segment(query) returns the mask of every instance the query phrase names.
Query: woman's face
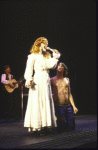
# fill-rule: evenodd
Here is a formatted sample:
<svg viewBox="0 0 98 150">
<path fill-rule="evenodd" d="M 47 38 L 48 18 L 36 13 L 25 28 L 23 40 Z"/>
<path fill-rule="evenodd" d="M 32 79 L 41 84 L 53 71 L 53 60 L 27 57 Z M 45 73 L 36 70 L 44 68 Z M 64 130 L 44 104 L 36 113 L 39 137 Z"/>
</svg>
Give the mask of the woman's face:
<svg viewBox="0 0 98 150">
<path fill-rule="evenodd" d="M 41 43 L 41 45 L 40 49 L 45 52 L 46 52 L 47 44 L 48 43 L 43 44 L 45 43 Z"/>
</svg>

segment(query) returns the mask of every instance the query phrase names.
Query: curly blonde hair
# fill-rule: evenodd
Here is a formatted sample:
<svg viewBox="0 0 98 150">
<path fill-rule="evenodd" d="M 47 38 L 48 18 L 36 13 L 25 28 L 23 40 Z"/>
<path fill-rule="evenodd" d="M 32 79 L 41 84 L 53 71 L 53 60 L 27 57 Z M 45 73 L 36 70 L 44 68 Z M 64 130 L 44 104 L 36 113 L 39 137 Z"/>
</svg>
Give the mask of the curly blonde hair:
<svg viewBox="0 0 98 150">
<path fill-rule="evenodd" d="M 40 50 L 41 43 L 46 44 L 48 45 L 48 41 L 45 37 L 41 37 L 37 39 L 31 47 L 30 52 L 31 53 L 37 54 L 41 51 Z"/>
</svg>

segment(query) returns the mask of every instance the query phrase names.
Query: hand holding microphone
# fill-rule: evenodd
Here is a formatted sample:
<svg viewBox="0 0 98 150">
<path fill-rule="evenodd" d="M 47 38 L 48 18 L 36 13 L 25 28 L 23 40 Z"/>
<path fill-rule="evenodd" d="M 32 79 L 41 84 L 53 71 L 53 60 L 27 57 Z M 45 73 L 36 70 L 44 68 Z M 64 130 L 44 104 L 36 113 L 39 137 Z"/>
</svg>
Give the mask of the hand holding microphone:
<svg viewBox="0 0 98 150">
<path fill-rule="evenodd" d="M 46 49 L 51 51 L 55 54 L 58 54 L 60 58 L 61 54 L 58 50 L 54 49 L 52 49 L 49 47 L 46 48 Z"/>
<path fill-rule="evenodd" d="M 47 50 L 49 50 L 55 53 L 59 53 L 56 49 L 52 49 L 49 47 L 47 47 Z"/>
</svg>

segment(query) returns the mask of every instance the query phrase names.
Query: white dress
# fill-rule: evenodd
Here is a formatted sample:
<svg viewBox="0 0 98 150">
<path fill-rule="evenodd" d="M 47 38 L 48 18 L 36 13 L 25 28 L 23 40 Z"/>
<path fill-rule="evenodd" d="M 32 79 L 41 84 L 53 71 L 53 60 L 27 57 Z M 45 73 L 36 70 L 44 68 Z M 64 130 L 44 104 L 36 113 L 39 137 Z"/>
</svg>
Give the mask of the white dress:
<svg viewBox="0 0 98 150">
<path fill-rule="evenodd" d="M 48 70 L 53 68 L 56 67 L 58 60 L 58 59 L 60 56 L 60 54 L 54 54 L 53 58 L 46 59 L 41 53 L 41 55 L 37 54 L 31 54 L 29 55 L 28 56 L 24 77 L 26 80 L 25 86 L 28 88 L 29 88 L 29 93 L 27 105 L 25 117 L 24 122 L 24 127 L 28 127 L 30 130 L 28 131 L 32 131 L 41 130 L 41 128 L 46 127 L 55 127 L 57 126 L 55 118 L 55 113 L 53 100 L 52 96 L 50 80 Z M 33 71 L 34 69 L 34 81 L 35 85 L 33 87 L 29 86 L 30 80 L 32 79 Z"/>
</svg>

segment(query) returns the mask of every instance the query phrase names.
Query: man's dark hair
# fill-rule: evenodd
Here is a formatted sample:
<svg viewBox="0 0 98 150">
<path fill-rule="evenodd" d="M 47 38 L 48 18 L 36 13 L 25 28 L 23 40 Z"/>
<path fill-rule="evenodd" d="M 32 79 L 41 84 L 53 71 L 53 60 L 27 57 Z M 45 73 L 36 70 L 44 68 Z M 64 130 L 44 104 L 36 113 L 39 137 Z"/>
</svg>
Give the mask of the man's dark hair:
<svg viewBox="0 0 98 150">
<path fill-rule="evenodd" d="M 6 65 L 4 66 L 3 67 L 4 72 L 9 66 L 10 65 Z"/>
</svg>

